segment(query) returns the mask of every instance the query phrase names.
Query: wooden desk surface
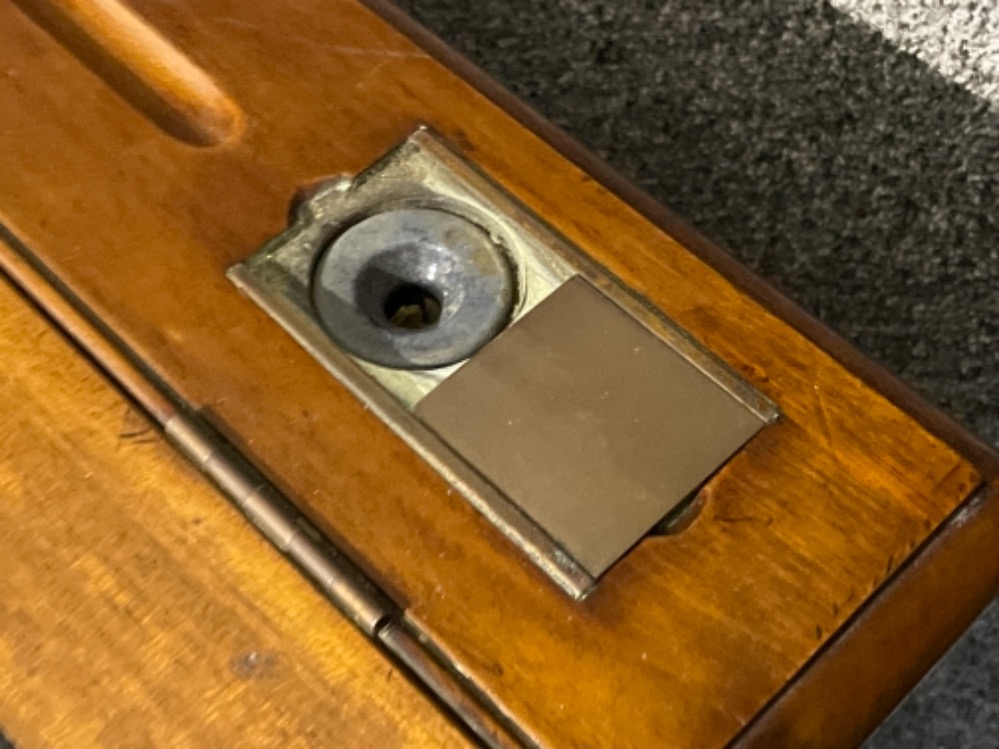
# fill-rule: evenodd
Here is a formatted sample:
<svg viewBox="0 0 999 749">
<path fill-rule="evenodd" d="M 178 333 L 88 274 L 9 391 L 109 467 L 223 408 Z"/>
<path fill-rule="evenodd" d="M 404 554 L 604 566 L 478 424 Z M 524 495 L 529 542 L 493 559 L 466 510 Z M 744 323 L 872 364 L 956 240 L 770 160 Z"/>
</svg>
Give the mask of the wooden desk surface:
<svg viewBox="0 0 999 749">
<path fill-rule="evenodd" d="M 321 597 L 212 487 L 169 448 L 150 424 L 4 280 L 0 284 L 0 729 L 20 749 L 43 747 L 420 747 L 465 746 L 466 740 L 407 679 Z"/>
<path fill-rule="evenodd" d="M 204 416 L 394 598 L 411 623 L 495 709 L 541 745 L 719 746 L 760 736 L 776 704 L 784 733 L 838 746 L 863 736 L 926 664 L 994 588 L 998 564 L 983 556 L 971 585 L 959 589 L 918 563 L 949 530 L 967 536 L 970 500 L 991 513 L 997 457 L 927 408 L 869 363 L 663 211 L 644 200 L 437 44 L 374 2 L 310 0 L 289 4 L 135 0 L 133 6 L 171 49 L 144 56 L 88 16 L 75 26 L 100 43 L 81 44 L 60 14 L 116 4 L 29 0 L 0 8 L 0 77 L 0 220 L 32 256 L 157 379 Z M 778 403 L 784 415 L 702 488 L 705 511 L 683 534 L 644 539 L 581 605 L 562 595 L 435 472 L 225 278 L 224 271 L 284 228 L 291 196 L 317 178 L 360 171 L 421 123 L 431 124 L 493 180 Z M 904 580 L 916 580 L 906 600 L 947 600 L 906 650 L 882 648 L 883 662 L 871 661 L 871 611 L 887 611 L 886 632 L 901 625 L 914 610 L 888 596 Z M 821 669 L 830 653 L 862 641 L 855 681 L 886 697 L 856 720 L 839 719 L 866 692 Z M 204 73 L 161 85 L 179 53 Z"/>
</svg>

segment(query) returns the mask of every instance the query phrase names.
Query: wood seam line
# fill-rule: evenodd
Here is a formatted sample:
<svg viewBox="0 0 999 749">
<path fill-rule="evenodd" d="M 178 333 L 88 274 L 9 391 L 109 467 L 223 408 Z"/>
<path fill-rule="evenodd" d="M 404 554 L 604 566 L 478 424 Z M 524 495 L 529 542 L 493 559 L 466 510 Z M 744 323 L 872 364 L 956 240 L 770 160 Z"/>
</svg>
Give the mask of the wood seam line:
<svg viewBox="0 0 999 749">
<path fill-rule="evenodd" d="M 56 278 L 50 274 L 13 232 L 0 223 L 0 269 L 76 346 L 109 379 L 161 427 L 179 412 L 176 399 L 167 395 L 169 388 L 127 354 L 125 345 L 116 334 L 84 311 L 85 307 L 75 295 Z"/>
</svg>

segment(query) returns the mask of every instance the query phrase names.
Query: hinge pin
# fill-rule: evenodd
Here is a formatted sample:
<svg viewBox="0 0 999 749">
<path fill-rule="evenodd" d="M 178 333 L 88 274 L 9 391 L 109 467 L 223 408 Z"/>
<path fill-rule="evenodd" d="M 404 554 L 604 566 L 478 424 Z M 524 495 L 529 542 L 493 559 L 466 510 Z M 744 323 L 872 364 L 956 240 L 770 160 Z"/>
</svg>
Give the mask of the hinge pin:
<svg viewBox="0 0 999 749">
<path fill-rule="evenodd" d="M 346 558 L 319 540 L 320 535 L 297 514 L 269 483 L 206 426 L 201 426 L 192 417 L 177 413 L 166 422 L 163 429 L 168 438 L 207 475 L 276 547 L 301 567 L 334 603 L 368 635 L 376 637 L 380 628 L 399 611 L 390 600 L 368 583 Z"/>
</svg>

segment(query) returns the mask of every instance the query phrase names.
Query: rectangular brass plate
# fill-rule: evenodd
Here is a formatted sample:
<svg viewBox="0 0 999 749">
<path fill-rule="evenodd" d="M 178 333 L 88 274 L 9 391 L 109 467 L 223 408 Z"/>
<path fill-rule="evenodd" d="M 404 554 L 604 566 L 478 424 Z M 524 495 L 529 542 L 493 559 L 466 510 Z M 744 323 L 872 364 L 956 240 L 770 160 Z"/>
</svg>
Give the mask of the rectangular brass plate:
<svg viewBox="0 0 999 749">
<path fill-rule="evenodd" d="M 729 458 L 738 448 L 764 425 L 762 420 L 585 280 L 575 276 L 487 346 L 416 405 L 417 415 L 547 532 L 594 577 L 599 576 Z"/>
</svg>

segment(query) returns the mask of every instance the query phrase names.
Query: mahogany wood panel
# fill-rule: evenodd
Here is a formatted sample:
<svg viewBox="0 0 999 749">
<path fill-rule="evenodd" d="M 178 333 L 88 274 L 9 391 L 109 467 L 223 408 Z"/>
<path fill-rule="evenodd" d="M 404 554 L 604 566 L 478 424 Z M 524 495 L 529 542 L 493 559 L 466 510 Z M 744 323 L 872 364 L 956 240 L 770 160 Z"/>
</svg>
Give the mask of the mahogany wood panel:
<svg viewBox="0 0 999 749">
<path fill-rule="evenodd" d="M 806 335 L 674 237 L 696 244 L 683 229 L 665 229 L 651 222 L 405 36 L 354 0 L 241 3 L 213 0 L 192 4 L 143 0 L 134 7 L 236 103 L 245 118 L 242 135 L 211 148 L 195 148 L 164 133 L 122 86 L 108 86 L 99 65 L 85 64 L 13 7 L 0 8 L 0 136 L 0 218 L 159 377 L 216 424 L 403 604 L 428 637 L 535 741 L 555 745 L 720 746 L 734 738 L 829 643 L 836 633 L 994 470 L 993 456 L 960 437 L 961 452 L 886 397 Z M 421 122 L 433 125 L 523 203 L 674 319 L 780 405 L 784 419 L 762 433 L 704 489 L 702 516 L 678 536 L 649 538 L 612 570 L 583 605 L 568 600 L 441 480 L 224 278 L 223 271 L 283 228 L 291 195 L 318 177 L 361 170 Z"/>
<path fill-rule="evenodd" d="M 984 488 L 934 537 L 923 552 L 867 607 L 845 629 L 826 651 L 763 712 L 734 743 L 733 749 L 788 747 L 804 749 L 832 749 L 860 744 L 872 726 L 878 723 L 973 621 L 976 614 L 992 600 L 999 585 L 999 564 L 987 560 L 994 558 L 995 540 L 999 535 L 999 486 L 995 482 Z"/>
<path fill-rule="evenodd" d="M 196 474 L 163 443 L 154 427 L 119 395 L 4 280 L 0 283 L 0 592 L 0 728 L 18 747 L 165 746 L 205 747 L 464 746 L 466 741 L 410 683 L 341 617 Z"/>
</svg>

